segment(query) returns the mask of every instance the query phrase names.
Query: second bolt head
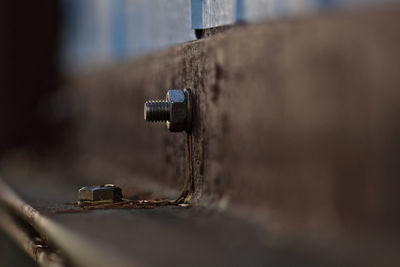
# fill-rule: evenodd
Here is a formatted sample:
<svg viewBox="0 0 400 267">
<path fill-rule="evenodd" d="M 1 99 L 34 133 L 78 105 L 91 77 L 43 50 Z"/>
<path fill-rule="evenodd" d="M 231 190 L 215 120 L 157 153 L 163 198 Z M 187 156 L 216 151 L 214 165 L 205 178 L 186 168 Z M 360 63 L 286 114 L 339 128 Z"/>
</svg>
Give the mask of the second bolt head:
<svg viewBox="0 0 400 267">
<path fill-rule="evenodd" d="M 80 202 L 117 202 L 122 200 L 122 190 L 118 187 L 117 187 L 112 184 L 104 184 L 106 185 L 92 186 L 86 186 L 79 189 L 78 198 Z"/>
</svg>

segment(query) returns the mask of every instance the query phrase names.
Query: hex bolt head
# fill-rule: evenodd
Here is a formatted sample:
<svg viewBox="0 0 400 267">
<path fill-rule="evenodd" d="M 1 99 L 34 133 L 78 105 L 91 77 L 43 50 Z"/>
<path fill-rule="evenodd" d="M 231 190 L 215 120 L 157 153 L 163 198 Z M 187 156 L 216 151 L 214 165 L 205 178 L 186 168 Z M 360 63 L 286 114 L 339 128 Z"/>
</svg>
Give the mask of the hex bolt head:
<svg viewBox="0 0 400 267">
<path fill-rule="evenodd" d="M 122 194 L 122 190 L 118 187 L 117 187 L 112 184 L 104 184 L 106 185 L 94 186 L 86 186 L 79 189 L 78 198 L 80 202 L 117 202 L 121 201 L 123 196 Z"/>
<path fill-rule="evenodd" d="M 167 128 L 172 132 L 190 131 L 191 122 L 191 117 L 192 113 L 191 98 L 190 89 L 173 89 L 168 91 L 166 96 L 166 100 L 146 101 L 144 107 L 144 117 L 146 121 L 156 122 L 157 121 L 166 121 Z"/>
</svg>

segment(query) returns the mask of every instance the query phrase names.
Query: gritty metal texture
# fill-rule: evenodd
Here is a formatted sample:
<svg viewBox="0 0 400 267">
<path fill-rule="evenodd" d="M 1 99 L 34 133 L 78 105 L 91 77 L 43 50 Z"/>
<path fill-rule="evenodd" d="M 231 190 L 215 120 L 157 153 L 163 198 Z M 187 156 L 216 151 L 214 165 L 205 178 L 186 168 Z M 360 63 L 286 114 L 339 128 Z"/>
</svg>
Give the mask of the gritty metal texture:
<svg viewBox="0 0 400 267">
<path fill-rule="evenodd" d="M 79 201 L 93 201 L 114 202 L 121 201 L 123 196 L 122 195 L 122 190 L 118 187 L 115 186 L 111 184 L 104 184 L 106 185 L 94 186 L 88 186 L 82 187 L 79 191 L 78 195 Z"/>
<path fill-rule="evenodd" d="M 8 194 L 9 190 L 0 182 L 0 227 L 3 227 L 2 204 L 10 204 L 16 213 L 29 216 L 34 226 L 40 226 L 48 236 L 50 245 L 55 244 L 60 250 L 60 254 L 71 260 L 70 266 L 177 266 L 247 266 L 249 262 L 254 266 L 275 266 L 279 267 L 290 266 L 328 267 L 339 266 L 367 266 L 386 267 L 397 266 L 400 259 L 398 242 L 392 244 L 389 239 L 357 239 L 327 240 L 323 242 L 314 239 L 309 242 L 297 241 L 295 236 L 290 237 L 293 242 L 279 242 L 272 237 L 268 231 L 248 222 L 246 218 L 240 218 L 220 210 L 216 212 L 205 207 L 180 208 L 169 205 L 159 208 L 123 209 L 86 211 L 63 213 L 59 208 L 63 209 L 63 199 L 71 199 L 74 186 L 67 184 L 60 185 L 60 179 L 49 180 L 41 185 L 41 190 L 33 192 L 29 189 L 36 186 L 37 182 L 30 175 L 17 183 L 11 179 L 14 188 L 18 188 L 20 197 L 26 199 L 29 195 L 30 201 L 22 202 Z M 55 190 L 59 199 L 55 201 L 49 192 Z M 31 207 L 30 212 L 26 215 L 27 207 Z M 103 205 L 118 205 L 118 203 L 109 203 Z M 26 188 L 19 186 L 22 181 Z M 40 245 L 35 239 L 35 246 Z"/>
<path fill-rule="evenodd" d="M 133 177 L 143 177 L 142 185 L 153 183 L 155 191 L 171 188 L 181 190 L 189 173 L 193 174 L 195 187 L 202 203 L 228 203 L 227 207 L 263 222 L 275 233 L 315 235 L 361 231 L 394 231 L 399 234 L 400 212 L 399 200 L 400 172 L 398 161 L 400 148 L 399 105 L 399 78 L 400 46 L 399 5 L 394 7 L 368 10 L 346 14 L 334 13 L 277 22 L 235 27 L 224 33 L 175 47 L 80 78 L 70 92 L 74 98 L 85 103 L 80 112 L 77 136 L 77 161 L 83 172 L 95 180 L 106 179 L 118 171 L 127 186 L 133 186 Z M 143 104 L 147 97 L 163 94 L 161 88 L 193 88 L 192 157 L 189 164 L 188 141 L 180 135 L 166 135 L 155 126 L 149 127 L 143 119 Z"/>
<path fill-rule="evenodd" d="M 166 96 L 166 100 L 160 100 L 146 101 L 144 107 L 144 120 L 152 122 L 166 121 L 167 128 L 172 132 L 180 132 L 186 130 L 187 132 L 190 128 L 191 118 L 191 114 L 190 91 L 187 89 L 173 89 L 168 91 Z"/>
</svg>

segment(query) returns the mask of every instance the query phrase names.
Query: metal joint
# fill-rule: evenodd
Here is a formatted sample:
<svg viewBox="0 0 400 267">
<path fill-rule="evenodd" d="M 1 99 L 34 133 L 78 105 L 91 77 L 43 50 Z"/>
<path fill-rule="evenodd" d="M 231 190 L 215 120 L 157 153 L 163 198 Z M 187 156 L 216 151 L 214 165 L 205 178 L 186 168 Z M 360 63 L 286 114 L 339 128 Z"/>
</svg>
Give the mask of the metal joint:
<svg viewBox="0 0 400 267">
<path fill-rule="evenodd" d="M 167 128 L 172 132 L 190 131 L 191 127 L 192 111 L 191 94 L 190 89 L 173 89 L 168 91 L 166 96 L 166 100 L 161 100 L 149 101 L 145 102 L 144 109 L 144 120 L 152 122 L 166 121 Z"/>
</svg>

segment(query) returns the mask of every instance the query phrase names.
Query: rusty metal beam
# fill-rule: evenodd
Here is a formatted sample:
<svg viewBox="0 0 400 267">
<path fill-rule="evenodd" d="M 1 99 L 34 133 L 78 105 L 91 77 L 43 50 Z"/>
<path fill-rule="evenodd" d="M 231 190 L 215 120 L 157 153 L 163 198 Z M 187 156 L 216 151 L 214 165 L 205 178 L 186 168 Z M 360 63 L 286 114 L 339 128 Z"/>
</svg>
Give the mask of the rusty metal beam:
<svg viewBox="0 0 400 267">
<path fill-rule="evenodd" d="M 399 20 L 400 9 L 398 5 L 347 13 L 331 13 L 323 15 L 234 27 L 210 38 L 188 43 L 74 79 L 68 91 L 77 104 L 82 103 L 75 133 L 77 166 L 96 183 L 102 183 L 111 176 L 123 179 L 126 188 L 133 187 L 134 177 L 141 176 L 160 184 L 162 188 L 182 189 L 189 175 L 193 176 L 196 198 L 201 203 L 227 202 L 232 210 L 268 225 L 277 233 L 325 236 L 358 231 L 370 233 L 383 229 L 399 233 L 400 213 L 399 198 L 399 170 L 398 166 L 400 129 L 398 123 L 400 93 L 399 89 L 400 35 Z M 162 126 L 144 124 L 142 104 L 148 99 L 163 97 L 170 88 L 192 88 L 194 96 L 193 131 L 190 150 L 185 134 L 169 134 Z"/>
</svg>

